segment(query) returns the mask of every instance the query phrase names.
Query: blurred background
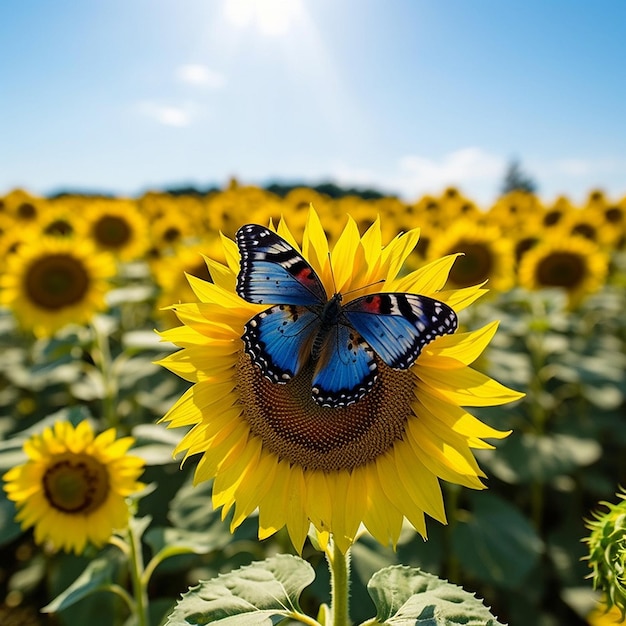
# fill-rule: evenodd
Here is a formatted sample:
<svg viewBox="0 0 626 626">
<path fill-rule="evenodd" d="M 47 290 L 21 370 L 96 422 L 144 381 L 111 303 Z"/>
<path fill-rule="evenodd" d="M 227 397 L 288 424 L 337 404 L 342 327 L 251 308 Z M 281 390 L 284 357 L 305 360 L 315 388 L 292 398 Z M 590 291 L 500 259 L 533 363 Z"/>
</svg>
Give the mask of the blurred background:
<svg viewBox="0 0 626 626">
<path fill-rule="evenodd" d="M 592 187 L 620 197 L 626 187 L 626 126 L 622 109 L 626 94 L 623 39 L 626 5 L 618 0 L 482 1 L 479 5 L 461 0 L 430 2 L 414 0 L 115 0 L 100 2 L 25 0 L 0 4 L 0 195 L 18 187 L 40 196 L 65 191 L 138 195 L 150 189 L 223 187 L 231 176 L 247 184 L 332 182 L 349 187 L 372 188 L 410 200 L 425 193 L 436 194 L 452 184 L 481 206 L 496 200 L 508 165 L 517 159 L 546 202 L 563 193 L 579 204 Z"/>
<path fill-rule="evenodd" d="M 406 271 L 459 252 L 446 287 L 455 289 L 488 282 L 489 293 L 460 317 L 463 329 L 476 329 L 499 319 L 499 332 L 475 367 L 527 396 L 515 405 L 471 410 L 482 421 L 513 434 L 492 450 L 476 451 L 489 491 L 474 493 L 443 482 L 449 525 L 428 521 L 428 543 L 406 528 L 396 552 L 365 538 L 354 546 L 352 619 L 371 619 L 373 606 L 364 587 L 374 571 L 393 562 L 418 567 L 474 591 L 509 626 L 601 626 L 608 617 L 593 612 L 601 596 L 589 579 L 585 521 L 626 482 L 626 163 L 624 0 L 480 0 L 108 0 L 0 1 L 0 475 L 24 461 L 23 443 L 56 420 L 90 421 L 98 432 L 110 427 L 137 440 L 136 453 L 146 460 L 145 482 L 158 486 L 141 500 L 138 515 L 153 520 L 143 542 L 146 556 L 185 538 L 193 548 L 157 570 L 148 587 L 153 625 L 162 621 L 189 586 L 291 547 L 286 533 L 257 542 L 257 519 L 248 519 L 233 536 L 211 505 L 210 483 L 192 487 L 193 458 L 181 469 L 171 453 L 183 434 L 157 423 L 189 385 L 154 363 L 175 347 L 154 333 L 180 324 L 168 305 L 196 300 L 185 275 L 212 280 L 201 254 L 225 262 L 220 232 L 231 238 L 242 223 L 286 219 L 298 239 L 312 201 L 332 245 L 351 214 L 362 233 L 380 215 L 384 242 L 419 225 L 420 243 L 407 259 Z M 15 507 L 0 487 L 0 625 L 5 626 L 109 626 L 126 623 L 127 615 L 111 595 L 90 593 L 99 581 L 83 574 L 96 564 L 122 586 L 129 583 L 110 547 L 77 555 L 56 553 L 15 522 Z M 305 551 L 318 576 L 302 600 L 313 615 L 328 596 L 326 564 L 308 544 Z M 64 594 L 74 583 L 86 596 Z M 39 611 L 54 601 L 54 614 Z"/>
</svg>

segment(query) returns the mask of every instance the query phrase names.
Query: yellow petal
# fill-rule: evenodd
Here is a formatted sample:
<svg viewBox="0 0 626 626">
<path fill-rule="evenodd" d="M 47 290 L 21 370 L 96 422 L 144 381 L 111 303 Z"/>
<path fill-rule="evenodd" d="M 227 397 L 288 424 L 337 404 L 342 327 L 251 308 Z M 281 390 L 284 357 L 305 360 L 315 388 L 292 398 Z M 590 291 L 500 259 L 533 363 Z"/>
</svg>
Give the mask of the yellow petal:
<svg viewBox="0 0 626 626">
<path fill-rule="evenodd" d="M 495 334 L 499 323 L 495 321 L 478 330 L 470 332 L 443 336 L 428 344 L 416 363 L 416 367 L 431 367 L 444 369 L 460 367 L 470 364 L 477 359 L 486 348 Z"/>
<path fill-rule="evenodd" d="M 524 394 L 512 390 L 483 374 L 476 371 L 469 367 L 455 370 L 443 370 L 432 368 L 421 368 L 419 372 L 418 391 L 427 385 L 441 397 L 461 406 L 493 406 L 508 403 L 522 398 Z"/>
<path fill-rule="evenodd" d="M 387 246 L 383 250 L 383 262 L 387 267 L 387 271 L 385 279 L 387 290 L 391 289 L 388 283 L 392 283 L 396 278 L 407 258 L 415 248 L 419 239 L 420 233 L 420 228 L 415 228 L 400 235 L 396 238 Z"/>
<path fill-rule="evenodd" d="M 212 281 L 221 288 L 229 292 L 234 293 L 235 291 L 237 274 L 233 273 L 230 267 L 212 259 L 210 257 L 203 255 L 209 271 Z"/>
<path fill-rule="evenodd" d="M 430 295 L 435 294 L 443 288 L 448 279 L 449 274 L 454 263 L 459 254 L 454 254 L 443 257 L 424 266 L 412 272 L 403 278 L 396 281 L 390 289 L 397 291 Z"/>
</svg>

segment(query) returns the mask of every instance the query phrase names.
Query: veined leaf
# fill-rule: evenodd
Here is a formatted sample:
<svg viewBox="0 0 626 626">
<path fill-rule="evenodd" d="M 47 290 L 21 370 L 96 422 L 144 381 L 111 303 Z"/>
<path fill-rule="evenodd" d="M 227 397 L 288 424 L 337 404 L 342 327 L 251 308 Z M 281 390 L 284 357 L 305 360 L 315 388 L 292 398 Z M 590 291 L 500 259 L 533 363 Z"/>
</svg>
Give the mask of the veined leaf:
<svg viewBox="0 0 626 626">
<path fill-rule="evenodd" d="M 377 608 L 377 620 L 382 624 L 390 626 L 452 626 L 456 625 L 471 626 L 502 626 L 478 598 L 455 585 L 415 568 L 404 566 L 392 566 L 379 571 L 373 576 L 368 585 L 368 590 Z"/>
<path fill-rule="evenodd" d="M 188 591 L 179 602 L 176 608 L 166 622 L 167 626 L 188 626 L 212 623 L 231 626 L 244 626 L 265 625 L 274 623 L 273 618 L 279 617 L 286 618 L 300 612 L 299 597 L 304 588 L 314 580 L 314 571 L 306 561 L 292 555 L 279 555 L 264 561 L 256 562 L 226 574 L 219 575 L 216 579 L 202 582 Z"/>
</svg>

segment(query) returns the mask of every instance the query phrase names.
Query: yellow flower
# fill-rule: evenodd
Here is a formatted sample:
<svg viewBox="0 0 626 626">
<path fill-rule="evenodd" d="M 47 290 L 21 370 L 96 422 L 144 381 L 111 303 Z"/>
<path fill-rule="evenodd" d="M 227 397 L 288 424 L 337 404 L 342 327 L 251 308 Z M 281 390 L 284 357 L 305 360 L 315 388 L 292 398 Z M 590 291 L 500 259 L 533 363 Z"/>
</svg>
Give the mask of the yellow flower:
<svg viewBox="0 0 626 626">
<path fill-rule="evenodd" d="M 47 237 L 24 242 L 8 259 L 5 273 L 0 278 L 0 301 L 12 310 L 16 319 L 23 328 L 32 330 L 38 336 L 50 336 L 66 325 L 72 323 L 82 324 L 90 321 L 94 313 L 105 308 L 104 296 L 109 287 L 108 281 L 115 273 L 115 265 L 111 257 L 104 253 L 97 253 L 88 242 L 69 238 Z"/>
<path fill-rule="evenodd" d="M 137 480 L 143 470 L 144 460 L 126 453 L 134 441 L 130 436 L 115 440 L 115 429 L 110 429 L 96 436 L 88 422 L 83 420 L 76 428 L 70 422 L 59 422 L 27 440 L 22 447 L 29 459 L 23 464 L 12 468 L 3 477 L 8 498 L 16 503 L 18 511 L 16 518 L 24 529 L 34 527 L 34 539 L 39 545 L 49 541 L 54 549 L 80 554 L 88 542 L 98 547 L 107 542 L 114 530 L 126 527 L 128 520 L 128 508 L 125 498 L 144 487 Z"/>
<path fill-rule="evenodd" d="M 482 476 L 470 448 L 490 448 L 483 438 L 501 438 L 507 435 L 480 422 L 461 407 L 505 404 L 522 396 L 469 367 L 486 346 L 497 329 L 494 322 L 477 331 L 443 336 L 429 343 L 410 370 L 394 370 L 377 360 L 379 376 L 371 390 L 361 400 L 339 409 L 318 405 L 312 398 L 312 367 L 308 365 L 287 384 L 269 382 L 243 349 L 244 324 L 268 306 L 247 303 L 235 291 L 241 261 L 236 243 L 223 237 L 226 265 L 207 259 L 213 283 L 188 277 L 199 302 L 173 306 L 183 326 L 163 332 L 161 337 L 184 348 L 162 360 L 161 364 L 194 384 L 163 418 L 172 427 L 192 426 L 175 451 L 201 455 L 195 474 L 195 482 L 213 479 L 213 501 L 225 516 L 234 508 L 231 531 L 258 509 L 260 538 L 266 538 L 285 526 L 296 549 L 301 550 L 311 523 L 323 539 L 331 532 L 338 547 L 345 551 L 354 540 L 362 523 L 379 542 L 396 544 L 405 516 L 425 538 L 425 514 L 444 523 L 446 519 L 439 479 L 481 490 Z M 442 291 L 455 256 L 446 257 L 401 277 L 402 265 L 418 241 L 418 230 L 412 230 L 383 247 L 378 221 L 361 237 L 355 221 L 350 218 L 329 255 L 328 241 L 316 212 L 310 211 L 302 241 L 302 254 L 319 276 L 331 296 L 335 287 L 350 300 L 353 289 L 358 296 L 377 291 L 411 292 L 437 298 L 459 312 L 485 293 L 480 287 Z M 297 243 L 283 220 L 276 231 L 295 247 Z"/>
<path fill-rule="evenodd" d="M 122 261 L 130 261 L 142 258 L 149 246 L 150 240 L 148 236 L 148 224 L 137 208 L 136 204 L 129 200 L 115 199 L 117 200 L 103 200 L 93 201 L 87 204 L 85 213 L 86 223 L 86 234 L 99 250 L 109 252 Z"/>
<path fill-rule="evenodd" d="M 499 291 L 504 291 L 512 286 L 514 279 L 513 267 L 514 261 L 514 252 L 511 240 L 504 236 L 499 227 L 482 225 L 472 220 L 457 220 L 452 227 L 437 232 L 437 237 L 431 241 L 428 251 L 429 258 L 434 259 L 455 253 L 463 254 L 456 261 L 450 272 L 449 280 L 452 286 L 462 288 L 489 281 L 489 287 Z"/>
<path fill-rule="evenodd" d="M 587 621 L 590 626 L 614 626 L 626 624 L 626 620 L 617 606 L 613 606 L 612 608 L 608 609 L 606 605 L 602 603 L 587 616 Z"/>
<path fill-rule="evenodd" d="M 604 284 L 608 270 L 608 257 L 593 242 L 578 236 L 562 236 L 543 241 L 527 252 L 520 262 L 518 276 L 520 285 L 531 290 L 546 288 L 562 288 L 567 294 L 570 306 L 575 306 L 587 295 L 596 291 Z"/>
</svg>

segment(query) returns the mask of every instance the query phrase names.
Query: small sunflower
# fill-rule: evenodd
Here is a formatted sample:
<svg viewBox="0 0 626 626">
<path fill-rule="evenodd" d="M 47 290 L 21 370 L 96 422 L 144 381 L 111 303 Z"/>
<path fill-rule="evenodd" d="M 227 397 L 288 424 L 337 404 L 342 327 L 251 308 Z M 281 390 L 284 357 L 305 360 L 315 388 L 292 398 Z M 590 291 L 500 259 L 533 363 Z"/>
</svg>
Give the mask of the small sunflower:
<svg viewBox="0 0 626 626">
<path fill-rule="evenodd" d="M 31 330 L 38 336 L 50 336 L 69 323 L 88 323 L 94 313 L 105 308 L 104 296 L 109 287 L 108 281 L 114 274 L 116 269 L 112 258 L 104 253 L 97 253 L 89 243 L 68 238 L 48 237 L 29 241 L 20 246 L 17 251 L 8 258 L 6 270 L 0 278 L 0 302 L 8 306 L 22 327 Z"/>
<path fill-rule="evenodd" d="M 499 227 L 483 225 L 469 220 L 458 220 L 451 228 L 438 231 L 438 238 L 431 240 L 428 252 L 430 260 L 456 253 L 463 254 L 456 261 L 450 273 L 449 279 L 452 286 L 462 288 L 489 281 L 489 286 L 495 290 L 504 291 L 512 285 L 514 277 L 513 272 L 514 252 L 511 240 L 503 235 Z"/>
<path fill-rule="evenodd" d="M 595 292 L 604 284 L 608 270 L 608 257 L 594 243 L 580 236 L 562 236 L 543 241 L 527 252 L 520 262 L 518 273 L 518 279 L 521 286 L 531 290 L 547 288 L 560 288 L 566 291 L 570 306 L 575 306 L 588 294 Z"/>
<path fill-rule="evenodd" d="M 194 384 L 162 419 L 172 427 L 191 427 L 174 452 L 186 451 L 185 458 L 201 454 L 195 474 L 195 482 L 214 479 L 213 501 L 225 517 L 233 508 L 232 531 L 258 508 L 260 538 L 266 538 L 285 526 L 296 549 L 301 550 L 311 523 L 323 539 L 331 532 L 340 550 L 348 550 L 362 523 L 379 542 L 396 544 L 405 517 L 426 537 L 425 515 L 446 522 L 439 479 L 477 489 L 483 488 L 480 471 L 470 448 L 490 448 L 483 438 L 501 438 L 507 435 L 484 424 L 460 407 L 504 404 L 522 396 L 469 367 L 487 345 L 496 330 L 495 322 L 477 331 L 447 335 L 430 342 L 410 370 L 393 370 L 380 361 L 378 379 L 363 399 L 338 409 L 319 405 L 311 398 L 311 367 L 306 367 L 287 384 L 275 384 L 266 379 L 244 350 L 244 324 L 267 306 L 250 304 L 235 293 L 240 264 L 238 247 L 231 239 L 222 238 L 226 265 L 207 259 L 213 283 L 188 277 L 199 302 L 172 306 L 183 326 L 163 332 L 161 337 L 184 348 L 160 361 L 162 365 Z M 435 297 L 459 312 L 485 292 L 479 287 L 442 291 L 455 256 L 440 259 L 400 278 L 401 267 L 417 242 L 418 230 L 412 230 L 383 247 L 379 220 L 361 236 L 355 220 L 349 219 L 329 256 L 328 241 L 316 212 L 310 211 L 300 248 L 332 296 L 334 284 L 345 294 L 351 291 L 403 291 Z M 276 231 L 295 247 L 297 242 L 283 220 Z"/>
<path fill-rule="evenodd" d="M 86 234 L 98 249 L 111 253 L 118 259 L 122 261 L 131 261 L 141 258 L 149 247 L 148 224 L 138 210 L 136 204 L 128 200 L 100 200 L 88 204 L 85 216 L 87 225 Z"/>
<path fill-rule="evenodd" d="M 18 511 L 16 518 L 24 529 L 34 527 L 34 538 L 37 543 L 42 544 L 49 541 L 55 550 L 73 551 L 80 555 L 88 542 L 98 547 L 106 543 L 114 530 L 126 527 L 129 513 L 125 498 L 144 487 L 137 480 L 143 470 L 144 460 L 126 453 L 134 442 L 133 437 L 115 438 L 115 429 L 110 429 L 96 436 L 88 422 L 84 420 L 75 427 L 70 422 L 56 422 L 53 428 L 47 427 L 41 434 L 35 435 L 25 442 L 23 448 L 28 458 L 26 462 L 9 470 L 3 477 L 8 498 L 16 503 Z"/>
</svg>

